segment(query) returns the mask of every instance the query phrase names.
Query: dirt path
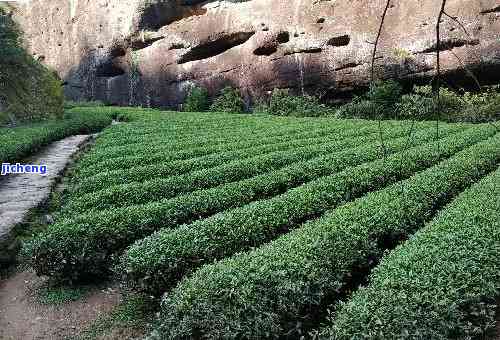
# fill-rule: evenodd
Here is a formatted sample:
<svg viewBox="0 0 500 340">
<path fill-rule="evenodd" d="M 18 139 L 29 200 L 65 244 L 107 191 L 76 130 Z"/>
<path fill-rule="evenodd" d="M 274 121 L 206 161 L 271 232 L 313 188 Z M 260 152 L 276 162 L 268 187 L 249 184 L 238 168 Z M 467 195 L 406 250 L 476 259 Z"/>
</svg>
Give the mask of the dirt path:
<svg viewBox="0 0 500 340">
<path fill-rule="evenodd" d="M 111 310 L 120 303 L 121 296 L 117 290 L 96 290 L 80 300 L 59 305 L 46 305 L 38 302 L 36 292 L 46 282 L 32 272 L 20 272 L 0 282 L 0 340 L 57 340 L 76 335 L 98 318 Z"/>
</svg>

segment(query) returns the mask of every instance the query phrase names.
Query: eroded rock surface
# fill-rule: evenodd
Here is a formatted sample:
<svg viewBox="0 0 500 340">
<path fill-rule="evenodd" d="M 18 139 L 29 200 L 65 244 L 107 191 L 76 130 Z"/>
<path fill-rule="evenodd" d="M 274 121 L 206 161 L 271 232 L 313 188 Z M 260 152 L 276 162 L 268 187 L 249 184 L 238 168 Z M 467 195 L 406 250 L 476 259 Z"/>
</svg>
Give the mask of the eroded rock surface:
<svg viewBox="0 0 500 340">
<path fill-rule="evenodd" d="M 275 87 L 292 89 L 298 93 L 308 92 L 334 98 L 368 84 L 371 54 L 385 0 L 252 0 L 246 1 L 148 0 L 33 0 L 27 5 L 21 6 L 16 16 L 27 34 L 27 41 L 33 54 L 55 69 L 65 81 L 66 95 L 73 99 L 100 99 L 116 104 L 175 107 L 181 103 L 189 86 L 194 83 L 203 84 L 213 93 L 226 85 L 238 87 L 248 100 L 266 93 Z M 442 64 L 450 80 L 466 78 L 463 67 L 467 66 L 484 82 L 500 81 L 500 14 L 498 0 L 448 0 L 447 13 L 459 19 L 461 24 L 447 17 L 442 22 Z M 389 8 L 376 60 L 378 77 L 397 77 L 411 80 L 430 79 L 435 72 L 435 25 L 440 3 L 434 0 L 394 0 Z"/>
</svg>

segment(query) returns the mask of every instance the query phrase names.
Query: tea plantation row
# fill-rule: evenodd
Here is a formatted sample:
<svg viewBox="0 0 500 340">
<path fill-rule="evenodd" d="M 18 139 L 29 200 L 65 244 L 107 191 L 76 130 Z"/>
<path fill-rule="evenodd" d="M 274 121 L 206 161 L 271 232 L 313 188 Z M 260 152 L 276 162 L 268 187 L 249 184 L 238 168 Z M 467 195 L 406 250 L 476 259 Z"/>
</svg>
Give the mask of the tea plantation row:
<svg viewBox="0 0 500 340">
<path fill-rule="evenodd" d="M 441 124 L 438 136 L 434 123 L 419 122 L 410 130 L 410 123 L 383 121 L 383 147 L 377 122 L 357 120 L 307 119 L 235 115 L 171 113 L 115 108 L 114 114 L 130 121 L 107 128 L 73 171 L 73 178 L 55 222 L 26 246 L 37 273 L 72 282 L 117 276 L 130 288 L 159 297 L 163 296 L 157 327 L 150 337 L 154 339 L 215 338 L 299 338 L 310 332 L 324 338 L 403 338 L 425 333 L 430 338 L 466 334 L 491 327 L 491 301 L 499 284 L 495 259 L 500 247 L 500 240 L 491 224 L 498 225 L 498 217 L 494 214 L 496 201 L 485 202 L 488 190 L 498 183 L 498 175 L 487 175 L 497 169 L 500 159 L 500 134 L 489 125 Z M 446 261 L 447 269 L 435 273 L 442 276 L 434 292 L 446 304 L 436 303 L 424 293 L 434 269 L 432 261 Z M 479 270 L 490 275 L 473 287 L 469 299 L 458 293 L 469 275 Z M 490 244 L 476 251 L 491 259 L 472 266 L 468 249 L 489 240 Z M 452 247 L 436 236 L 440 233 L 454 245 L 462 235 L 470 235 L 471 242 Z M 423 319 L 421 304 L 432 310 L 433 318 Z M 396 306 L 406 303 L 414 313 L 407 316 Z M 457 311 L 462 300 L 467 302 L 452 321 L 446 313 Z M 396 269 L 401 261 L 415 268 L 408 272 Z M 417 283 L 414 289 L 402 287 L 407 279 Z M 477 222 L 471 230 L 461 231 L 460 226 Z M 486 205 L 484 219 L 478 214 L 479 205 Z M 406 261 L 415 255 L 429 262 Z M 367 289 L 362 287 L 373 269 Z M 475 325 L 469 327 L 468 319 L 473 317 Z M 487 316 L 480 318 L 474 316 L 477 311 Z M 388 257 L 385 253 L 400 244 Z M 413 234 L 419 235 L 406 241 Z"/>
</svg>

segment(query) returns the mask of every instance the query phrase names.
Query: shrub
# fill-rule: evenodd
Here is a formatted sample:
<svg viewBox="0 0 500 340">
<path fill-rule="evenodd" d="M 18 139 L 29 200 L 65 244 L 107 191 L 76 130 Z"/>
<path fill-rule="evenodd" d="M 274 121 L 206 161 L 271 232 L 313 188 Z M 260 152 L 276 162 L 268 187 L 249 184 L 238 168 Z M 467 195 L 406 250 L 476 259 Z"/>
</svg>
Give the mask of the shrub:
<svg viewBox="0 0 500 340">
<path fill-rule="evenodd" d="M 331 161 L 331 167 L 344 171 L 312 181 L 273 198 L 252 203 L 246 206 L 218 214 L 174 230 L 164 229 L 138 242 L 127 250 L 122 260 L 121 273 L 131 286 L 155 294 L 159 294 L 172 287 L 176 281 L 202 264 L 234 254 L 260 245 L 297 226 L 303 221 L 319 216 L 328 210 L 362 195 L 371 190 L 375 190 L 410 175 L 414 172 L 437 162 L 437 148 L 433 144 L 418 146 L 410 150 L 397 153 L 384 160 L 375 160 L 379 155 L 376 147 L 362 147 L 346 153 L 339 153 L 337 157 Z M 450 144 L 461 140 L 442 154 L 445 156 L 484 137 L 484 132 L 470 131 L 444 139 L 441 143 Z M 392 152 L 397 152 L 404 149 L 406 138 L 400 138 L 388 142 Z M 415 136 L 420 143 L 434 139 L 433 131 L 425 130 Z M 363 155 L 359 156 L 359 151 L 366 151 Z"/>
<path fill-rule="evenodd" d="M 225 87 L 221 92 L 221 94 L 215 99 L 213 103 L 210 107 L 210 111 L 215 112 L 240 113 L 245 113 L 245 104 L 239 92 L 231 87 Z"/>
<path fill-rule="evenodd" d="M 495 168 L 500 160 L 500 133 L 493 137 L 460 152 L 451 158 L 415 175 L 409 179 L 377 192 L 373 192 L 297 229 L 261 247 L 203 267 L 182 281 L 175 289 L 164 296 L 162 302 L 161 322 L 151 338 L 179 339 L 184 338 L 265 338 L 298 337 L 307 331 L 308 318 L 326 310 L 325 301 L 334 301 L 344 294 L 354 275 L 364 270 L 381 257 L 388 246 L 419 228 L 437 209 L 470 184 Z"/>
<path fill-rule="evenodd" d="M 450 120 L 468 122 L 481 123 L 500 120 L 500 93 L 495 91 L 494 89 L 489 89 L 488 91 L 481 93 L 475 94 L 467 92 L 463 95 L 464 108 L 454 116 L 452 116 Z"/>
<path fill-rule="evenodd" d="M 394 107 L 399 101 L 403 90 L 400 84 L 393 80 L 389 80 L 381 83 L 381 81 L 377 82 L 371 86 L 366 96 L 367 100 L 368 100 L 376 104 L 389 118 L 391 114 Z"/>
<path fill-rule="evenodd" d="M 210 106 L 210 101 L 209 97 L 208 92 L 205 88 L 194 86 L 190 90 L 186 98 L 185 102 L 183 106 L 183 111 L 190 112 L 204 112 L 209 110 Z"/>
<path fill-rule="evenodd" d="M 382 113 L 381 107 L 375 103 L 371 101 L 364 99 L 360 97 L 355 97 L 352 102 L 346 104 L 339 108 L 335 114 L 336 118 L 379 118 Z"/>
<path fill-rule="evenodd" d="M 123 145 L 121 138 L 115 138 L 115 134 L 99 138 L 100 147 L 94 149 L 84 157 L 79 164 L 84 165 L 94 164 L 112 158 L 127 156 L 132 156 L 141 152 L 147 152 L 151 154 L 158 152 L 165 152 L 169 150 L 179 152 L 189 149 L 203 147 L 208 147 L 218 146 L 213 150 L 221 152 L 231 151 L 226 149 L 222 150 L 217 149 L 224 145 L 230 148 L 235 144 L 240 145 L 239 149 L 250 148 L 248 147 L 284 142 L 291 138 L 298 139 L 302 139 L 326 136 L 335 131 L 349 126 L 343 125 L 337 126 L 333 125 L 319 128 L 315 126 L 307 125 L 299 126 L 291 124 L 292 125 L 277 126 L 271 129 L 266 129 L 264 133 L 259 133 L 250 134 L 251 130 L 243 129 L 226 134 L 218 130 L 216 134 L 202 135 L 193 135 L 186 134 L 187 139 L 175 139 L 163 144 L 164 138 L 161 131 L 153 134 L 151 138 L 147 135 L 136 143 L 128 144 Z M 104 147 L 101 143 L 107 139 L 111 144 Z M 119 130 L 124 133 L 120 135 L 122 138 L 127 131 Z M 244 141 L 241 140 L 247 136 Z"/>
<path fill-rule="evenodd" d="M 214 153 L 203 156 L 190 159 L 157 163 L 155 167 L 147 166 L 137 166 L 127 169 L 104 171 L 90 177 L 87 177 L 72 188 L 72 195 L 86 193 L 104 189 L 110 186 L 128 183 L 144 181 L 150 179 L 165 177 L 186 173 L 205 168 L 209 168 L 232 161 L 236 159 L 243 159 L 276 151 L 281 151 L 313 144 L 320 142 L 324 142 L 327 134 L 336 130 L 325 129 L 318 131 L 311 131 L 312 133 L 297 135 L 290 141 L 290 135 L 265 138 L 261 138 L 249 147 L 250 143 L 244 146 L 240 149 L 218 153 Z"/>
<path fill-rule="evenodd" d="M 442 120 L 451 120 L 450 117 L 451 117 L 461 110 L 464 104 L 462 98 L 454 92 L 446 88 L 440 88 L 440 112 L 437 112 L 437 98 L 434 97 L 431 86 L 415 86 L 413 89 L 413 93 L 401 96 L 401 102 L 397 104 L 397 110 L 400 117 L 405 118 L 424 120 L 425 119 L 435 119 L 439 117 Z"/>
<path fill-rule="evenodd" d="M 269 130 L 262 133 L 254 133 L 251 138 L 245 139 L 248 135 L 248 131 L 236 132 L 234 136 L 228 135 L 220 138 L 220 143 L 216 143 L 213 137 L 200 141 L 201 136 L 192 136 L 188 138 L 189 143 L 175 147 L 167 144 L 164 147 L 160 145 L 156 150 L 146 153 L 129 146 L 127 150 L 120 153 L 118 158 L 114 150 L 99 152 L 94 155 L 90 154 L 82 159 L 76 171 L 78 178 L 84 178 L 111 169 L 115 170 L 147 165 L 176 160 L 183 160 L 191 158 L 205 156 L 217 152 L 222 152 L 247 148 L 254 146 L 263 145 L 269 142 Z M 294 131 L 301 131 L 314 128 L 303 124 L 295 129 L 284 128 L 286 129 L 277 128 L 276 132 L 280 136 L 288 136 L 292 135 Z M 116 143 L 124 144 L 113 138 L 111 142 L 115 145 Z M 341 124 L 342 127 L 347 128 L 351 127 L 351 124 Z M 97 141 L 102 148 L 102 138 Z M 215 135 L 221 135 L 219 130 Z M 354 122 L 354 126 L 361 126 Z M 112 153 L 116 157 L 109 157 Z M 161 136 L 160 141 L 165 139 Z M 197 142 L 192 142 L 194 138 Z M 180 147 L 180 150 L 175 150 Z"/>
<path fill-rule="evenodd" d="M 121 207 L 146 203 L 174 197 L 184 193 L 217 186 L 227 183 L 241 180 L 284 167 L 290 164 L 337 151 L 347 143 L 347 139 L 340 144 L 336 135 L 326 143 L 321 143 L 324 137 L 319 137 L 316 143 L 288 150 L 272 152 L 268 154 L 260 155 L 245 159 L 239 159 L 224 163 L 218 166 L 199 170 L 165 178 L 159 178 L 141 182 L 112 186 L 100 191 L 82 195 L 69 202 L 65 209 L 74 213 L 80 213 L 90 209 L 109 209 L 115 207 Z"/>
<path fill-rule="evenodd" d="M 500 251 L 500 215 L 497 210 L 500 204 L 500 168 L 462 194 L 445 209 L 429 224 L 408 241 L 383 258 L 372 274 L 368 286 L 357 291 L 349 301 L 343 304 L 331 316 L 330 322 L 321 332 L 322 338 L 341 339 L 394 339 L 411 338 L 414 334 L 423 339 L 457 339 L 488 338 L 488 331 L 492 331 L 495 320 L 495 300 L 498 296 L 500 265 L 498 258 Z"/>
<path fill-rule="evenodd" d="M 400 118 L 406 119 L 421 120 L 430 119 L 435 115 L 435 111 L 434 100 L 431 98 L 422 96 L 418 94 L 413 93 L 411 94 L 406 94 L 401 97 L 401 102 L 397 104 L 396 109 Z"/>
<path fill-rule="evenodd" d="M 317 97 L 307 95 L 299 96 L 292 96 L 287 89 L 274 89 L 268 104 L 264 110 L 269 114 L 283 116 L 311 117 L 327 116 L 333 112 L 325 105 L 320 103 Z"/>
<path fill-rule="evenodd" d="M 354 98 L 352 102 L 344 105 L 337 110 L 336 115 L 339 118 L 378 118 L 391 119 L 396 118 L 395 108 L 400 98 L 402 91 L 401 85 L 394 81 L 390 80 L 385 82 L 377 82 L 371 86 L 367 94 L 363 96 Z"/>
</svg>

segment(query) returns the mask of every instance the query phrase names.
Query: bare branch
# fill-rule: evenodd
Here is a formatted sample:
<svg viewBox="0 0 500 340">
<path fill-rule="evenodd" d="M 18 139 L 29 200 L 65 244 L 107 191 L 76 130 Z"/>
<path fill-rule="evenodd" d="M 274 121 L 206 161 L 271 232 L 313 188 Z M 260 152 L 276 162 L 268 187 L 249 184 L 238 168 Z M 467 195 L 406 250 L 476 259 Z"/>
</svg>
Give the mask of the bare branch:
<svg viewBox="0 0 500 340">
<path fill-rule="evenodd" d="M 433 85 L 433 95 L 437 100 L 435 105 L 436 111 L 436 141 L 438 141 L 438 154 L 440 149 L 439 142 L 439 123 L 441 112 L 440 88 L 441 86 L 441 75 L 440 52 L 441 48 L 440 27 L 443 15 L 445 14 L 446 0 L 442 0 L 441 8 L 439 12 L 436 24 L 436 76 L 435 81 Z"/>
<path fill-rule="evenodd" d="M 460 57 L 452 50 L 449 51 L 455 56 L 455 57 L 467 74 L 472 78 L 476 85 L 479 91 L 482 91 L 482 87 L 479 81 L 472 71 L 465 65 Z M 456 22 L 461 26 L 468 37 L 470 38 L 470 34 L 468 33 L 466 29 L 460 21 L 456 18 L 452 17 L 445 12 L 444 13 L 444 14 Z M 492 117 L 490 117 L 488 124 L 495 128 L 495 129 L 498 133 L 499 129 L 492 121 Z"/>
<path fill-rule="evenodd" d="M 454 21 L 462 28 L 466 35 L 470 38 L 471 36 L 463 24 L 459 21 L 457 17 L 453 17 L 448 14 L 449 13 L 443 12 L 443 14 L 449 18 Z"/>
<path fill-rule="evenodd" d="M 389 8 L 391 0 L 387 0 L 385 8 L 383 12 L 376 39 L 374 45 L 371 62 L 371 72 L 370 85 L 373 86 L 374 82 L 374 67 L 378 45 L 383 28 L 387 12 Z M 384 140 L 382 131 L 381 122 L 381 117 L 378 117 L 378 126 L 379 136 L 383 153 L 384 162 L 387 156 L 387 151 Z"/>
<path fill-rule="evenodd" d="M 374 44 L 374 48 L 372 53 L 371 72 L 371 83 L 375 82 L 374 81 L 374 64 L 378 45 L 383 28 L 384 23 L 387 12 L 390 5 L 391 0 L 387 0 L 387 1 L 381 20 L 379 27 L 378 33 Z"/>
</svg>

